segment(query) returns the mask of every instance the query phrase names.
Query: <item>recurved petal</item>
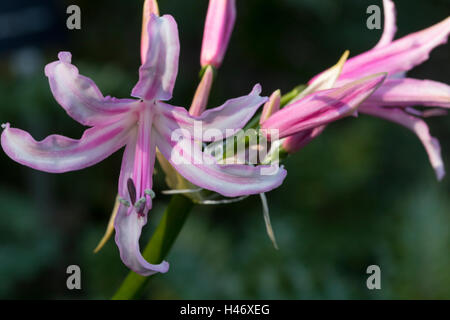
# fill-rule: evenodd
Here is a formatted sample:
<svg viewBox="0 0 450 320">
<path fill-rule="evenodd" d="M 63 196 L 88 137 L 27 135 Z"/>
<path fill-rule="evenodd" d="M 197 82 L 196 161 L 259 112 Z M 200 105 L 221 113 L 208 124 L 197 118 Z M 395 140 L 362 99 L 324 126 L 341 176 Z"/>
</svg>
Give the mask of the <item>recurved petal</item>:
<svg viewBox="0 0 450 320">
<path fill-rule="evenodd" d="M 132 91 L 132 96 L 141 98 L 145 100 L 168 100 L 172 97 L 172 93 L 177 75 L 179 54 L 180 49 L 179 42 L 177 25 L 172 16 L 166 15 L 159 17 L 152 13 L 147 23 L 148 47 L 145 57 L 146 59 L 139 69 L 139 80 Z"/>
<path fill-rule="evenodd" d="M 214 191 L 225 196 L 232 197 L 252 194 L 256 194 L 269 191 L 281 185 L 286 175 L 286 171 L 282 168 L 275 166 L 260 166 L 256 167 L 245 165 L 239 165 L 235 164 L 227 165 L 218 165 L 215 158 L 208 154 L 201 151 L 201 146 L 193 140 L 183 138 L 177 141 L 172 141 L 169 129 L 164 132 L 158 131 L 157 140 L 157 147 L 164 156 L 181 175 L 195 185 L 210 190 Z"/>
<path fill-rule="evenodd" d="M 433 106 L 437 107 L 450 108 L 450 86 L 446 84 L 430 80 L 423 80 L 408 78 L 402 79 L 388 79 L 362 104 L 365 105 L 402 107 L 407 107 L 420 105 L 423 106 Z"/>
<path fill-rule="evenodd" d="M 262 123 L 262 128 L 265 129 L 279 130 L 279 137 L 281 138 L 306 130 L 321 126 L 344 117 L 354 114 L 359 105 L 378 88 L 385 78 L 386 74 L 376 74 L 350 83 L 342 87 L 338 88 L 320 91 L 314 93 L 294 103 L 289 105 L 272 115 L 269 119 Z"/>
<path fill-rule="evenodd" d="M 121 204 L 115 220 L 115 240 L 120 252 L 120 256 L 124 264 L 132 270 L 137 273 L 144 276 L 148 276 L 159 272 L 164 273 L 168 271 L 169 267 L 169 263 L 165 261 L 157 265 L 151 264 L 144 259 L 140 251 L 139 242 L 142 227 L 146 224 L 147 220 L 146 215 L 138 215 L 134 210 L 128 215 L 129 208 Z"/>
<path fill-rule="evenodd" d="M 343 81 L 348 81 L 366 75 L 381 72 L 388 72 L 390 76 L 407 71 L 427 60 L 431 51 L 439 45 L 447 42 L 447 38 L 450 32 L 450 16 L 444 20 L 428 28 L 404 37 L 382 47 L 378 47 L 350 59 L 345 63 L 338 85 L 341 85 Z"/>
<path fill-rule="evenodd" d="M 119 99 L 108 97 L 104 97 L 94 82 L 90 79 L 84 76 L 80 75 L 78 70 L 75 66 L 71 64 L 71 53 L 67 52 L 60 52 L 58 55 L 59 60 L 48 64 L 45 68 L 45 73 L 49 80 L 50 87 L 53 94 L 58 103 L 62 106 L 71 117 L 83 125 L 91 126 L 110 121 L 113 117 L 124 113 L 130 110 L 135 105 L 136 101 L 131 99 Z"/>
<path fill-rule="evenodd" d="M 159 121 L 155 121 L 155 125 L 161 127 L 168 126 L 173 131 L 179 128 L 187 130 L 191 136 L 199 140 L 208 141 L 214 140 L 214 137 L 202 134 L 207 131 L 211 132 L 214 131 L 219 133 L 224 138 L 234 134 L 235 130 L 243 128 L 252 117 L 258 109 L 269 98 L 260 96 L 261 91 L 261 87 L 258 83 L 248 95 L 228 100 L 221 106 L 207 110 L 197 117 L 191 116 L 185 108 L 171 106 L 164 103 L 157 104 L 159 112 L 164 118 Z M 201 130 L 196 129 L 201 122 Z"/>
<path fill-rule="evenodd" d="M 361 106 L 360 112 L 394 122 L 403 126 L 409 129 L 415 133 L 425 147 L 430 162 L 435 172 L 437 179 L 440 180 L 445 176 L 445 170 L 442 158 L 440 145 L 438 140 L 430 135 L 429 129 L 426 123 L 421 119 L 408 114 L 401 109 L 395 108 L 385 108 L 370 106 Z"/>
<path fill-rule="evenodd" d="M 33 139 L 30 134 L 22 130 L 15 128 L 11 128 L 9 124 L 3 125 L 4 129 L 1 136 L 1 144 L 3 149 L 8 156 L 20 164 L 42 171 L 54 173 L 59 173 L 77 170 L 91 166 L 101 161 L 125 145 L 134 123 L 128 119 L 124 119 L 104 126 L 97 126 L 87 129 L 79 140 L 73 139 L 58 135 L 51 135 L 39 142 Z"/>
<path fill-rule="evenodd" d="M 395 5 L 392 0 L 383 0 L 384 14 L 384 28 L 382 36 L 377 44 L 374 48 L 379 48 L 385 46 L 389 44 L 394 40 L 395 34 L 397 30 L 396 23 L 396 14 Z"/>
</svg>

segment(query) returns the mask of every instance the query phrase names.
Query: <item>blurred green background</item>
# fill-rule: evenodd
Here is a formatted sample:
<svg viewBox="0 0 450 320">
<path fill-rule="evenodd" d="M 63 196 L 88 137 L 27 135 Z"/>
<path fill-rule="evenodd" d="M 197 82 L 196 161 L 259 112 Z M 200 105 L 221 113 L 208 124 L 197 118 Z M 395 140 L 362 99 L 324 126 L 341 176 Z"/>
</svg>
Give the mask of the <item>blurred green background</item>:
<svg viewBox="0 0 450 320">
<path fill-rule="evenodd" d="M 167 274 L 152 276 L 141 298 L 162 299 L 415 299 L 450 299 L 450 180 L 436 181 L 422 145 L 412 133 L 396 125 L 363 115 L 330 125 L 321 137 L 287 161 L 288 176 L 283 186 L 268 194 L 272 222 L 281 250 L 275 251 L 266 235 L 259 198 L 255 196 L 239 203 L 220 206 L 196 206 L 168 258 L 172 268 Z M 117 189 L 121 152 L 93 167 L 81 171 L 57 175 L 43 173 L 18 165 L 0 151 L 0 298 L 70 298 L 96 299 L 111 297 L 129 270 L 121 263 L 115 243 L 111 240 L 99 254 L 92 253 L 107 224 Z M 46 63 L 56 60 L 58 51 L 69 50 L 81 73 L 94 79 L 105 95 L 127 97 L 137 80 L 142 1 L 32 1 L 51 5 L 54 25 L 48 37 L 26 39 L 20 46 L 4 41 L 0 55 L 0 123 L 8 122 L 29 131 L 37 140 L 55 132 L 78 139 L 84 129 L 69 117 L 52 97 L 43 69 Z M 335 63 L 346 48 L 354 55 L 371 48 L 381 36 L 381 30 L 366 29 L 366 6 L 382 1 L 340 0 L 238 0 L 237 22 L 225 60 L 213 88 L 211 106 L 219 105 L 227 99 L 248 93 L 255 83 L 261 83 L 266 96 L 279 87 L 284 93 Z M 171 13 L 178 22 L 181 42 L 180 69 L 172 104 L 188 106 L 198 81 L 200 47 L 207 0 L 184 1 L 160 0 L 161 13 Z M 399 36 L 427 27 L 447 17 L 450 7 L 449 0 L 410 1 L 397 0 Z M 414 77 L 450 82 L 449 45 L 435 49 L 429 60 L 409 73 Z M 428 119 L 433 135 L 440 139 L 445 163 L 450 164 L 450 117 Z M 159 193 L 141 239 L 145 244 L 159 220 L 169 198 Z M 66 6 L 79 4 L 82 14 L 82 30 L 68 31 L 65 26 Z M 66 287 L 66 267 L 72 264 L 80 265 L 82 272 L 82 290 L 69 291 Z M 381 290 L 368 290 L 366 268 L 372 264 L 380 265 L 382 275 Z M 160 170 L 155 179 L 156 192 L 166 189 Z"/>
</svg>

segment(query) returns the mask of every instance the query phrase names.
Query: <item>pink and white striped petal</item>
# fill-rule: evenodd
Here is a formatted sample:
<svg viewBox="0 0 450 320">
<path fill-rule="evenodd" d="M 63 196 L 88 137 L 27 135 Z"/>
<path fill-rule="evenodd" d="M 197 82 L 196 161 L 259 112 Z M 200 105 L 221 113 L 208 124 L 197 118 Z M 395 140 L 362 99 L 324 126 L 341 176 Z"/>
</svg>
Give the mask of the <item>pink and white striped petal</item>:
<svg viewBox="0 0 450 320">
<path fill-rule="evenodd" d="M 197 117 L 191 116 L 185 108 L 172 106 L 165 103 L 160 103 L 156 104 L 159 114 L 163 116 L 158 121 L 154 121 L 156 126 L 168 126 L 173 131 L 179 128 L 187 130 L 193 138 L 205 141 L 213 141 L 212 137 L 203 136 L 204 131 L 213 130 L 221 133 L 222 137 L 225 138 L 231 135 L 237 130 L 243 128 L 253 116 L 261 105 L 266 102 L 269 98 L 260 96 L 261 91 L 261 87 L 258 83 L 248 95 L 228 100 L 221 106 L 207 110 Z M 202 132 L 195 132 L 195 122 L 201 123 Z"/>
<path fill-rule="evenodd" d="M 122 204 L 121 203 L 115 221 L 115 240 L 120 252 L 121 259 L 126 266 L 135 272 L 143 276 L 149 276 L 158 272 L 163 273 L 167 272 L 169 268 L 169 263 L 165 261 L 157 265 L 151 264 L 144 259 L 140 251 L 139 240 L 142 228 L 147 223 L 147 215 L 137 215 L 134 211 L 130 214 L 128 214 L 129 208 Z"/>
<path fill-rule="evenodd" d="M 170 129 L 163 131 L 158 129 L 157 140 L 157 147 L 163 155 L 181 175 L 195 185 L 218 193 L 228 197 L 232 197 L 252 194 L 256 194 L 269 191 L 280 186 L 286 176 L 286 172 L 283 168 L 270 166 L 260 166 L 256 167 L 245 165 L 234 164 L 228 165 L 219 165 L 214 157 L 207 153 L 201 152 L 201 146 L 195 141 L 182 138 L 177 141 L 172 141 Z"/>
<path fill-rule="evenodd" d="M 147 100 L 170 100 L 175 83 L 178 71 L 178 63 L 180 47 L 179 42 L 177 25 L 172 16 L 166 15 L 159 17 L 152 13 L 147 24 L 148 42 L 148 48 L 145 61 L 139 69 L 139 80 L 132 91 L 132 96 Z"/>
<path fill-rule="evenodd" d="M 119 99 L 108 97 L 104 97 L 94 82 L 90 79 L 84 76 L 80 75 L 78 70 L 75 66 L 71 64 L 71 52 L 60 52 L 58 55 L 59 60 L 48 64 L 45 68 L 45 73 L 49 80 L 50 87 L 55 99 L 66 111 L 71 117 L 83 125 L 92 126 L 109 122 L 114 121 L 115 116 L 122 115 L 130 110 L 136 105 L 137 101 L 132 99 Z"/>
<path fill-rule="evenodd" d="M 8 156 L 20 164 L 42 171 L 53 173 L 60 173 L 82 169 L 93 165 L 101 161 L 125 145 L 130 134 L 133 128 L 133 123 L 127 118 L 105 126 L 98 126 L 87 129 L 79 140 L 73 139 L 58 135 L 51 135 L 43 140 L 38 142 L 32 138 L 30 134 L 22 130 L 15 128 L 11 128 L 9 124 L 4 125 L 4 129 L 1 136 L 1 144 L 3 149 Z"/>
</svg>

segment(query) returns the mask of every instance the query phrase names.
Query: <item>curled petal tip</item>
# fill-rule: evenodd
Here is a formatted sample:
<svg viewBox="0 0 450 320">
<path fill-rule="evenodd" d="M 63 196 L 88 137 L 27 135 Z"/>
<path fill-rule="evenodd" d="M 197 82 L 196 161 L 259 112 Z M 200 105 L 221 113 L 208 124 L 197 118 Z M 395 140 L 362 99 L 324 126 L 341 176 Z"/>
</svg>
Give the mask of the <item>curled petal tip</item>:
<svg viewBox="0 0 450 320">
<path fill-rule="evenodd" d="M 3 123 L 2 125 L 1 123 L 1 128 L 5 130 L 10 128 L 10 123 Z"/>
<path fill-rule="evenodd" d="M 258 83 L 256 84 L 255 84 L 252 91 L 254 91 L 254 93 L 259 94 L 262 92 L 262 88 L 260 84 Z"/>
<path fill-rule="evenodd" d="M 58 53 L 58 59 L 62 62 L 71 63 L 72 56 L 70 52 L 66 51 L 62 51 Z"/>
</svg>

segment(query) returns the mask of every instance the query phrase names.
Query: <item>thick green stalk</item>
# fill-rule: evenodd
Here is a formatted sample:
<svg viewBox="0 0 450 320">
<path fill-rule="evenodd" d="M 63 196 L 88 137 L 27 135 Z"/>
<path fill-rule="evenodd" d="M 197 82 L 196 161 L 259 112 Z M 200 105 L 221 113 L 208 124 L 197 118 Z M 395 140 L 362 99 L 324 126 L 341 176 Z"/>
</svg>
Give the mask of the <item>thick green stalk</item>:
<svg viewBox="0 0 450 320">
<path fill-rule="evenodd" d="M 189 213 L 193 206 L 193 201 L 182 195 L 173 195 L 168 205 L 158 226 L 143 252 L 143 257 L 152 264 L 158 264 L 162 262 L 170 250 L 179 233 L 182 228 Z M 132 299 L 142 287 L 148 279 L 148 277 L 144 277 L 131 271 L 130 272 L 112 298 L 114 300 L 125 300 Z"/>
</svg>

